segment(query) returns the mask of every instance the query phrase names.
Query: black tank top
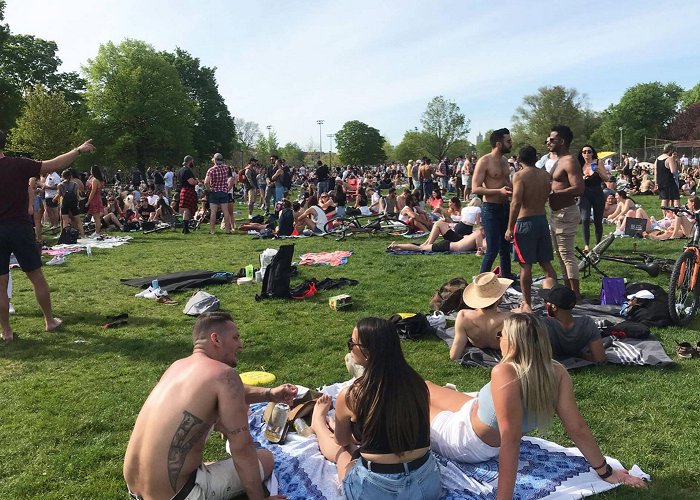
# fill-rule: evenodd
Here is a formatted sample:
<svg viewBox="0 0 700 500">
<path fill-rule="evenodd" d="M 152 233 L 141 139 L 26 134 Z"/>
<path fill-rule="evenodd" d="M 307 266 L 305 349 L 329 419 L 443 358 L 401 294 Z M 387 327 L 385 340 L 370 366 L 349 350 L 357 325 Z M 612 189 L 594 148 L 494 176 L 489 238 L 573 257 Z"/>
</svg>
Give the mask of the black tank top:
<svg viewBox="0 0 700 500">
<path fill-rule="evenodd" d="M 584 179 L 585 189 L 588 190 L 596 190 L 596 188 L 602 190 L 602 179 L 599 174 L 596 168 L 592 175 Z"/>
<path fill-rule="evenodd" d="M 665 162 L 666 159 L 657 159 L 655 164 L 656 170 L 656 180 L 658 188 L 667 188 L 669 185 L 669 180 L 673 180 L 674 183 L 673 175 L 670 170 L 666 167 Z"/>
</svg>

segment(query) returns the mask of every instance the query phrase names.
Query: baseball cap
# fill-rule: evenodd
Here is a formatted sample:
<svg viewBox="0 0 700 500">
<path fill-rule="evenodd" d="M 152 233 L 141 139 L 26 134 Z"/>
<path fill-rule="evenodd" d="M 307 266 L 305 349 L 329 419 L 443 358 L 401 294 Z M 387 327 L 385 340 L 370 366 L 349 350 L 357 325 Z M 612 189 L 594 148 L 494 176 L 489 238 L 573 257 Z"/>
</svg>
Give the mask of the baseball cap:
<svg viewBox="0 0 700 500">
<path fill-rule="evenodd" d="M 549 289 L 541 289 L 540 294 L 541 298 L 546 302 L 550 303 L 562 309 L 569 310 L 573 309 L 576 304 L 576 297 L 573 291 L 569 288 L 560 284 L 558 284 Z"/>
<path fill-rule="evenodd" d="M 216 162 L 222 162 L 223 160 L 223 155 L 222 157 L 221 153 L 215 153 L 212 159 Z"/>
<path fill-rule="evenodd" d="M 193 161 L 193 157 L 189 155 L 186 155 L 183 160 L 183 165 L 187 165 L 189 163 Z"/>
</svg>

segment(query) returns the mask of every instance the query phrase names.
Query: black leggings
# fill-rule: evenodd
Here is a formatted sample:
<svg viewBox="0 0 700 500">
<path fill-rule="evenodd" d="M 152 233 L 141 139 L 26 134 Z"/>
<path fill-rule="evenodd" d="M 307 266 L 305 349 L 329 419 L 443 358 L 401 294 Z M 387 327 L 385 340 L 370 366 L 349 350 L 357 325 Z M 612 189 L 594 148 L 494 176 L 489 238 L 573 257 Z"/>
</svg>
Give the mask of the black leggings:
<svg viewBox="0 0 700 500">
<path fill-rule="evenodd" d="M 605 196 L 601 188 L 595 189 L 586 188 L 579 202 L 579 208 L 581 216 L 583 228 L 583 235 L 584 243 L 587 247 L 590 242 L 590 231 L 591 209 L 593 209 L 593 219 L 595 230 L 596 245 L 601 241 L 603 232 L 603 217 L 605 201 Z"/>
</svg>

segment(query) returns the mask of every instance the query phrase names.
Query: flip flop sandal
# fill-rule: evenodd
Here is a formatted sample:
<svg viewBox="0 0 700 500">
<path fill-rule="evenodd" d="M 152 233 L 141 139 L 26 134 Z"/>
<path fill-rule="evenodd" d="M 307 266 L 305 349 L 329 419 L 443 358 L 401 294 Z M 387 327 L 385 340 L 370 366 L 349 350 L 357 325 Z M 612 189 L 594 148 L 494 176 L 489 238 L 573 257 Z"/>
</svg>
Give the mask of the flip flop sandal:
<svg viewBox="0 0 700 500">
<path fill-rule="evenodd" d="M 123 319 L 124 320 L 119 320 L 106 323 L 101 326 L 106 329 L 111 328 L 115 328 L 129 324 L 127 320 Z"/>
<path fill-rule="evenodd" d="M 692 358 L 696 350 L 689 342 L 677 342 L 677 346 L 676 351 L 678 356 L 683 359 L 688 359 Z"/>
</svg>

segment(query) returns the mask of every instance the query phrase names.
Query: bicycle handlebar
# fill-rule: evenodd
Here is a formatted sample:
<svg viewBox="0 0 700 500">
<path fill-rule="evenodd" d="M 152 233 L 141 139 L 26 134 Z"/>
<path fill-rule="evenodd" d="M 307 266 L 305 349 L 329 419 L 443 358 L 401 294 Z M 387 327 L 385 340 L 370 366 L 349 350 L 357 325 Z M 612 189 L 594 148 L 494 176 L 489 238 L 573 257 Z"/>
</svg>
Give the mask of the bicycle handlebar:
<svg viewBox="0 0 700 500">
<path fill-rule="evenodd" d="M 696 222 L 700 223 L 700 211 L 694 212 L 682 207 L 661 207 L 662 210 L 667 210 L 672 212 L 677 215 L 680 213 L 688 215 L 692 217 Z"/>
</svg>

